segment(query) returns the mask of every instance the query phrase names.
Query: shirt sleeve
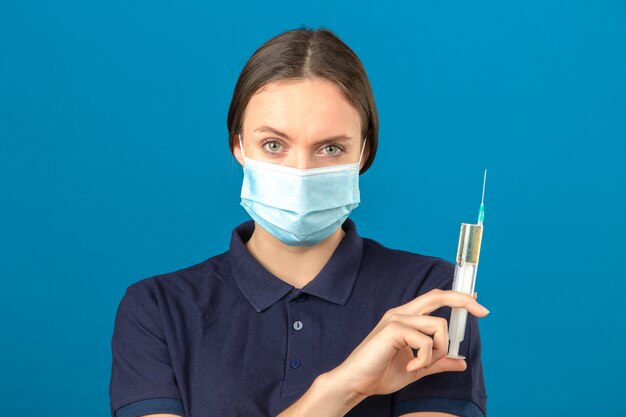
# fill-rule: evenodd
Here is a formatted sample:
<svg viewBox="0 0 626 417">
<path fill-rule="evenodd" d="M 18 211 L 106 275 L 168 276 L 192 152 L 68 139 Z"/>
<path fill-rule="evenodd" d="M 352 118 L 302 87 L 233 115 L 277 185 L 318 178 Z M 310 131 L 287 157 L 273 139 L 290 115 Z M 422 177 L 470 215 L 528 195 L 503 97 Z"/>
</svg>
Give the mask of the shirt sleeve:
<svg viewBox="0 0 626 417">
<path fill-rule="evenodd" d="M 112 365 L 109 389 L 111 417 L 138 417 L 146 414 L 167 413 L 185 416 L 182 400 L 175 378 L 170 356 L 158 312 L 158 305 L 154 297 L 142 295 L 133 285 L 126 290 L 117 310 L 111 343 L 112 353 Z"/>
<path fill-rule="evenodd" d="M 445 412 L 464 417 L 486 417 L 486 401 L 487 397 L 485 388 L 481 356 L 481 343 L 478 318 L 468 312 L 464 340 L 460 343 L 459 354 L 465 356 L 468 368 L 463 372 L 451 371 L 428 375 L 408 385 L 392 394 L 392 417 L 397 417 L 414 412 L 426 411 L 437 412 Z M 448 270 L 444 276 L 443 280 L 435 280 L 441 283 L 420 290 L 419 295 L 427 292 L 434 288 L 448 290 L 452 288 L 454 265 L 448 262 Z M 443 307 L 432 312 L 429 316 L 443 317 L 449 322 L 452 309 L 448 307 Z"/>
</svg>

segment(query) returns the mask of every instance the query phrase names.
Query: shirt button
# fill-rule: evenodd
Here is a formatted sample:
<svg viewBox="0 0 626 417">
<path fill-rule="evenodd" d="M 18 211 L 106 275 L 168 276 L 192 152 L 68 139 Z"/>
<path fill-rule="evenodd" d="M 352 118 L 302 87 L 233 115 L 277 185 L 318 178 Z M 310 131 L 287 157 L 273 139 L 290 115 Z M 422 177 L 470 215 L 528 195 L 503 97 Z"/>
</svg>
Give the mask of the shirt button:
<svg viewBox="0 0 626 417">
<path fill-rule="evenodd" d="M 293 325 L 294 329 L 297 330 L 301 330 L 303 326 L 303 323 L 300 321 L 295 321 Z"/>
<path fill-rule="evenodd" d="M 299 367 L 301 365 L 301 361 L 297 359 L 293 359 L 290 363 L 291 368 L 295 369 Z"/>
<path fill-rule="evenodd" d="M 300 302 L 302 302 L 306 300 L 307 299 L 307 295 L 306 294 L 302 294 L 296 298 L 295 301 Z"/>
</svg>

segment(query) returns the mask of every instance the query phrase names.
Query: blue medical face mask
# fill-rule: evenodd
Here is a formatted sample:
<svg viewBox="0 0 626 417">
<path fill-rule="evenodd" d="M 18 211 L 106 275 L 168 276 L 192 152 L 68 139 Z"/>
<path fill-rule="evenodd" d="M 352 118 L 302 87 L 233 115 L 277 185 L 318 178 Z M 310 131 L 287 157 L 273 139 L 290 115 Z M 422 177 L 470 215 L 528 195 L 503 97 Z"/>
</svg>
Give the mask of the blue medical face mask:
<svg viewBox="0 0 626 417">
<path fill-rule="evenodd" d="M 341 226 L 354 208 L 360 204 L 359 182 L 359 169 L 365 146 L 365 139 L 358 162 L 348 164 L 306 169 L 300 169 L 267 162 L 249 159 L 243 153 L 243 142 L 239 134 L 240 145 L 244 161 L 244 175 L 241 193 L 241 204 L 256 223 L 287 245 L 296 246 L 312 246 L 325 239 Z"/>
</svg>

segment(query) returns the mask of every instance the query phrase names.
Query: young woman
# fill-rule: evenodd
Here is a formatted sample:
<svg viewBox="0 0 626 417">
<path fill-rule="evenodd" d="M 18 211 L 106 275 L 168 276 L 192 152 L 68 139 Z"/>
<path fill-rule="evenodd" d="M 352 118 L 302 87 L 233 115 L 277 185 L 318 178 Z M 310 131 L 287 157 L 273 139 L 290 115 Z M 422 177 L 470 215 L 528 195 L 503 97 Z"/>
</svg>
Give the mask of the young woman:
<svg viewBox="0 0 626 417">
<path fill-rule="evenodd" d="M 111 412 L 114 417 L 135 417 L 148 415 L 200 417 L 253 416 L 485 416 L 486 398 L 481 361 L 481 344 L 477 318 L 489 313 L 471 296 L 450 290 L 455 266 L 443 259 L 389 248 L 359 234 L 348 214 L 360 204 L 359 177 L 373 163 L 378 141 L 378 118 L 372 91 L 363 66 L 354 52 L 329 30 L 303 28 L 282 33 L 266 42 L 250 57 L 237 82 L 228 115 L 229 147 L 244 170 L 241 203 L 252 219 L 234 228 L 229 250 L 190 267 L 141 280 L 129 286 L 118 308 L 112 342 L 113 364 L 110 384 Z M 448 359 L 447 322 L 452 306 L 469 310 L 466 334 L 459 353 L 467 359 Z"/>
</svg>

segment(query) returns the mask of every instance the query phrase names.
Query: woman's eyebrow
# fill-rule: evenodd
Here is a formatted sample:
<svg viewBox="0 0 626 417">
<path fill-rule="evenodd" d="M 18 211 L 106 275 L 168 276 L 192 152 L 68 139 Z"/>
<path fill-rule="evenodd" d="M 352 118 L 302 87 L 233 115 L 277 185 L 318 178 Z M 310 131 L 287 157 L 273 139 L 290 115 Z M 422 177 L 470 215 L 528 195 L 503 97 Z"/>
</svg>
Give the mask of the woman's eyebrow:
<svg viewBox="0 0 626 417">
<path fill-rule="evenodd" d="M 276 129 L 265 125 L 255 129 L 255 132 L 268 132 L 281 137 L 289 141 L 293 141 L 290 137 L 284 133 Z M 349 141 L 353 139 L 349 136 L 343 135 L 338 135 L 324 139 L 314 142 L 314 145 L 332 141 Z"/>
</svg>

